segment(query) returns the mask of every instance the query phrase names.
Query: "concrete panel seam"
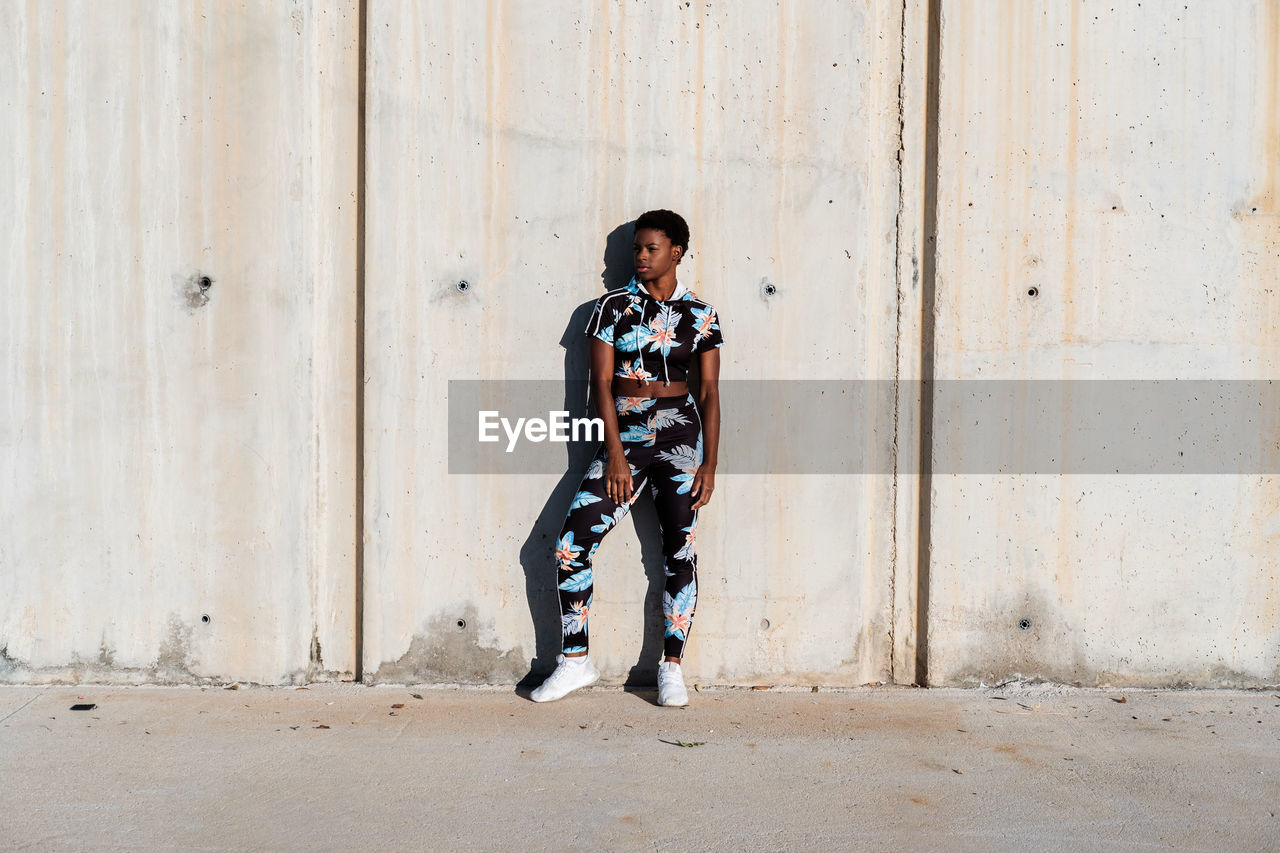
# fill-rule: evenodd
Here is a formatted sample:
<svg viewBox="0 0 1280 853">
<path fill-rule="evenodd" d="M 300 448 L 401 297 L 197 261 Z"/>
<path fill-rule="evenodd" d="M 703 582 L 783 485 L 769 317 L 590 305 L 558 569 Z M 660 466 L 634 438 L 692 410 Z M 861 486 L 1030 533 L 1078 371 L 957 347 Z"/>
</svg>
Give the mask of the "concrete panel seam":
<svg viewBox="0 0 1280 853">
<path fill-rule="evenodd" d="M 354 588 L 354 682 L 361 683 L 364 676 L 364 597 L 365 467 L 365 381 L 366 365 L 365 324 L 366 313 L 365 276 L 366 177 L 367 31 L 368 7 L 367 0 L 358 0 L 357 15 L 357 104 L 355 200 L 355 287 L 356 293 L 355 328 L 355 419 L 354 430 L 355 546 L 353 554 Z"/>
<path fill-rule="evenodd" d="M 932 443 L 934 358 L 936 273 L 938 220 L 937 201 L 939 174 L 939 108 L 941 73 L 941 0 L 927 0 L 927 10 L 924 145 L 923 206 L 923 249 L 921 261 L 920 391 L 919 412 L 918 546 L 916 572 L 916 672 L 915 683 L 928 686 L 928 620 L 931 540 Z"/>
<path fill-rule="evenodd" d="M 897 574 L 899 569 L 897 542 L 900 534 L 896 509 L 899 497 L 900 475 L 898 462 L 900 448 L 899 437 L 901 426 L 900 410 L 901 401 L 903 293 L 901 288 L 903 227 L 905 212 L 905 92 L 907 65 L 908 18 L 910 0 L 902 0 L 901 8 L 899 77 L 897 91 L 898 108 L 897 141 L 898 198 L 894 226 L 895 239 L 894 258 L 895 298 L 894 375 L 894 400 L 891 452 L 894 462 L 890 488 L 891 505 L 894 509 L 890 525 L 890 540 L 893 545 L 890 558 L 889 581 L 890 614 L 888 634 L 890 681 L 897 684 L 896 653 Z"/>
</svg>

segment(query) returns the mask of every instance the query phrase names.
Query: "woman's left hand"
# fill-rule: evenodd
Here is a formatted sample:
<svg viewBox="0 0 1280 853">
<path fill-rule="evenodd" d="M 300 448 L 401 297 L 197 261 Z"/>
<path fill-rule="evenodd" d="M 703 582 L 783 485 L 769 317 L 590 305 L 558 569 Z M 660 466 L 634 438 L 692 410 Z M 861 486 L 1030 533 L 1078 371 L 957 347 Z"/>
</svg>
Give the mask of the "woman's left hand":
<svg viewBox="0 0 1280 853">
<path fill-rule="evenodd" d="M 697 510 L 707 504 L 715 488 L 715 474 L 714 469 L 707 469 L 704 465 L 696 471 L 691 488 L 691 493 L 696 499 L 692 505 L 691 510 Z"/>
</svg>

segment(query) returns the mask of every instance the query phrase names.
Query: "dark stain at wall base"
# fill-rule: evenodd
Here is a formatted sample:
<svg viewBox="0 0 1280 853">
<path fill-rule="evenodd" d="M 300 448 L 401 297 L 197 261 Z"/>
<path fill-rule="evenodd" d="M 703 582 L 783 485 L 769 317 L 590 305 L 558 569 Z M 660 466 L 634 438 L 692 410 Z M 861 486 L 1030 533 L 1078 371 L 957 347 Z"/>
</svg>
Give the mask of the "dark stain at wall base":
<svg viewBox="0 0 1280 853">
<path fill-rule="evenodd" d="M 20 663 L 9 656 L 8 651 L 8 646 L 0 647 L 0 678 L 19 672 L 23 668 Z"/>
<path fill-rule="evenodd" d="M 475 607 L 469 607 L 458 613 L 438 615 L 428 620 L 424 632 L 413 637 L 407 652 L 396 660 L 384 662 L 364 680 L 369 683 L 516 683 L 527 673 L 528 662 L 521 647 L 504 650 L 480 645 L 477 640 L 479 621 Z"/>
<path fill-rule="evenodd" d="M 1130 670 L 1118 665 L 1103 669 L 1085 653 L 1086 633 L 1059 602 L 1040 592 L 1029 590 L 990 609 L 1000 614 L 984 622 L 980 634 L 987 640 L 970 652 L 971 660 L 946 661 L 947 671 L 930 676 L 930 687 L 990 687 L 1013 683 L 1049 683 L 1083 687 L 1180 688 L 1203 687 L 1242 689 L 1264 689 L 1280 683 L 1280 667 L 1270 676 L 1240 671 L 1220 664 L 1186 665 L 1164 671 L 1153 671 L 1151 663 L 1139 662 Z"/>
<path fill-rule="evenodd" d="M 188 274 L 175 274 L 172 278 L 177 299 L 188 313 L 194 313 L 208 304 L 210 300 L 210 296 L 215 280 L 208 274 L 200 271 L 196 271 Z"/>
<path fill-rule="evenodd" d="M 1047 684 L 1086 688 L 1119 688 L 1163 690 L 1204 689 L 1271 690 L 1280 688 L 1280 669 L 1267 676 L 1260 676 L 1219 665 L 1196 668 L 1180 668 L 1172 671 L 1143 673 L 1062 667 L 1039 667 L 1029 663 L 1025 666 L 994 670 L 990 668 L 962 672 L 934 687 L 985 688 L 1001 687 L 1012 684 Z"/>
<path fill-rule="evenodd" d="M 186 624 L 177 614 L 171 614 L 167 623 L 167 630 L 154 663 L 146 666 L 122 666 L 117 663 L 115 650 L 103 638 L 96 657 L 82 657 L 74 654 L 67 664 L 52 666 L 31 666 L 28 662 L 11 656 L 7 644 L 0 647 L 0 683 L 11 684 L 34 683 L 90 683 L 109 684 L 222 685 L 232 680 L 224 674 L 201 675 L 196 672 L 199 666 L 191 651 L 195 626 Z M 349 671 L 325 670 L 317 631 L 314 627 L 308 666 L 283 675 L 270 683 L 280 685 L 300 685 L 319 681 L 329 682 L 352 681 L 353 674 Z"/>
<path fill-rule="evenodd" d="M 319 682 L 349 682 L 353 680 L 353 673 L 349 671 L 326 670 L 324 665 L 322 648 L 318 633 L 318 626 L 313 624 L 313 631 L 310 646 L 308 663 L 306 667 L 295 671 L 276 683 L 285 684 L 302 685 Z"/>
<path fill-rule="evenodd" d="M 191 671 L 190 644 L 193 630 L 175 615 L 170 617 L 168 625 L 168 633 L 161 645 L 155 666 L 157 683 L 189 683 L 198 679 Z"/>
<path fill-rule="evenodd" d="M 65 665 L 32 667 L 26 662 L 9 656 L 7 646 L 0 650 L 0 683 L 93 683 L 116 684 L 218 684 L 226 680 L 218 676 L 201 676 L 192 671 L 193 662 L 190 653 L 192 629 L 175 614 L 169 617 L 167 634 L 163 640 L 156 661 L 150 666 L 121 666 L 117 664 L 115 651 L 102 640 L 96 657 L 87 658 L 76 655 Z"/>
<path fill-rule="evenodd" d="M 981 660 L 966 661 L 955 671 L 929 672 L 929 686 L 989 686 L 1003 682 L 1023 680 L 1036 681 L 1043 680 L 1040 676 L 1027 674 L 1053 672 L 1066 677 L 1065 683 L 1074 684 L 1078 674 L 1088 671 L 1086 657 L 1079 643 L 1080 627 L 1069 619 L 1061 605 L 1037 590 L 1027 589 L 993 607 L 994 616 L 984 620 L 985 636 L 990 639 L 981 648 Z"/>
</svg>

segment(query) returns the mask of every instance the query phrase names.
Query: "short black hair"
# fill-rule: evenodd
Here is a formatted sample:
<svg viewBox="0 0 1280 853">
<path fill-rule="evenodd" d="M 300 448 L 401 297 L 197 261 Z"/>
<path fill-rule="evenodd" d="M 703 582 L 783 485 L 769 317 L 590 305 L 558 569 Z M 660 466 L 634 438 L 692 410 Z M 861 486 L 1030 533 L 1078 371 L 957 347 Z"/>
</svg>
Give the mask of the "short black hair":
<svg viewBox="0 0 1280 853">
<path fill-rule="evenodd" d="M 687 222 L 678 214 L 668 209 L 659 209 L 645 212 L 635 221 L 635 231 L 646 229 L 663 231 L 674 246 L 681 246 L 683 253 L 687 253 L 690 236 Z"/>
</svg>

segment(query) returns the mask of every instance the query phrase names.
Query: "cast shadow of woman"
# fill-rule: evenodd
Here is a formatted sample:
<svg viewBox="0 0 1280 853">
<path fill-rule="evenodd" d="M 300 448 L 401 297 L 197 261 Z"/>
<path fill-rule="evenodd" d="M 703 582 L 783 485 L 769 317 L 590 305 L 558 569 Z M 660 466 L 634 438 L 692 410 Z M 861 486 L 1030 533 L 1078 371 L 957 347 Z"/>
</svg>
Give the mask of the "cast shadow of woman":
<svg viewBox="0 0 1280 853">
<path fill-rule="evenodd" d="M 545 503 L 520 551 L 520 561 L 526 577 L 526 598 L 535 632 L 535 653 L 529 672 L 517 685 L 520 690 L 536 687 L 555 666 L 561 647 L 561 621 L 553 550 L 570 505 L 598 443 L 581 441 L 568 443 L 567 469 Z M 656 510 L 646 488 L 629 513 L 641 544 L 641 560 L 647 580 L 641 651 L 636 664 L 631 668 L 624 685 L 629 688 L 649 688 L 656 684 L 664 627 L 661 599 L 665 583 L 660 527 Z M 564 351 L 564 391 L 560 409 L 568 410 L 570 418 L 587 417 L 590 370 L 588 340 L 583 333 L 595 302 L 595 298 L 575 308 L 560 341 Z M 626 285 L 633 273 L 632 248 L 635 221 L 621 224 L 608 234 L 604 254 L 603 291 Z M 606 584 L 611 581 L 607 574 L 600 579 Z M 617 574 L 611 566 L 609 574 Z"/>
</svg>

